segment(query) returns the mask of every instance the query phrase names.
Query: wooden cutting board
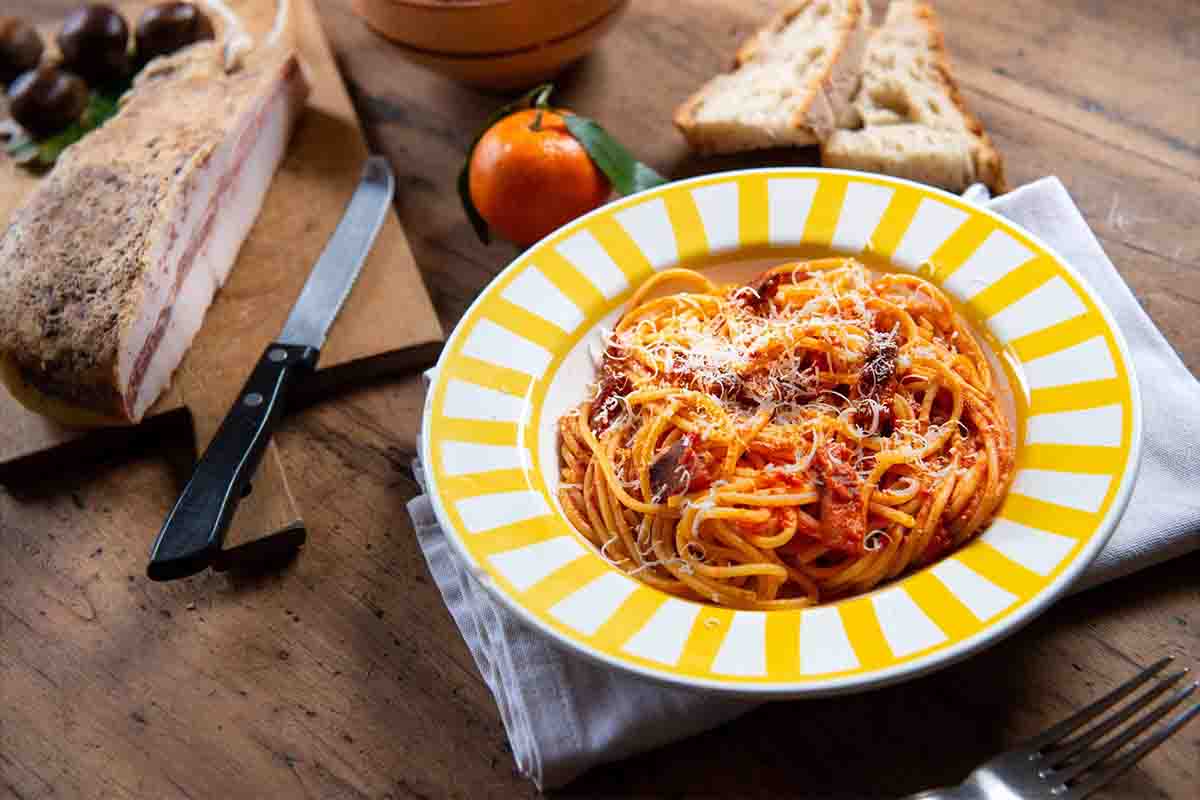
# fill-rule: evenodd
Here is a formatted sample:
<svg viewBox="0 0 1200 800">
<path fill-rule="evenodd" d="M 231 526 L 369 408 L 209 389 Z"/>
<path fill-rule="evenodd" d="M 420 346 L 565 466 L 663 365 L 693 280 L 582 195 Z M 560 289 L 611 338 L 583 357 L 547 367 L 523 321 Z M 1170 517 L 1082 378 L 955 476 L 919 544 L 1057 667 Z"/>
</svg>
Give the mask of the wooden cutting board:
<svg viewBox="0 0 1200 800">
<path fill-rule="evenodd" d="M 242 249 L 229 280 L 217 296 L 196 339 L 166 393 L 147 416 L 144 426 L 185 411 L 190 416 L 197 453 L 208 443 L 265 346 L 277 335 L 315 260 L 337 224 L 356 185 L 368 148 L 311 0 L 290 0 L 288 28 L 313 89 L 308 104 L 256 223 Z M 443 334 L 396 216 L 389 214 L 355 288 L 332 329 L 321 355 L 319 373 L 308 388 L 314 394 L 329 392 L 349 381 L 427 365 L 437 356 Z M 81 451 L 110 446 L 134 430 L 81 431 L 64 428 L 23 408 L 0 387 L 0 481 L 10 483 L 61 464 Z M 260 540 L 283 530 L 303 536 L 302 512 L 290 493 L 277 450 L 271 445 L 253 482 L 253 492 L 242 501 L 227 538 L 227 546 Z M 37 179 L 0 154 L 0 221 L 6 220 Z M 230 3 L 256 41 L 270 30 L 275 14 L 274 0 L 244 0 Z M 131 23 L 147 3 L 122 4 Z M 146 530 L 148 548 L 156 531 Z"/>
</svg>

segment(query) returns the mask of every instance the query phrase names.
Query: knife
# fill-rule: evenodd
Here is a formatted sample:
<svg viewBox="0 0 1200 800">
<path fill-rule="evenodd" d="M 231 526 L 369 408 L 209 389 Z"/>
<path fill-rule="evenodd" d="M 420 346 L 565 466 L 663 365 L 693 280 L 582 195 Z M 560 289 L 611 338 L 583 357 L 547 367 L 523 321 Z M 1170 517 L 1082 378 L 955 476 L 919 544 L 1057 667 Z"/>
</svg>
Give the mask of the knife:
<svg viewBox="0 0 1200 800">
<path fill-rule="evenodd" d="M 225 534 L 240 499 L 248 493 L 250 482 L 283 409 L 290 387 L 314 371 L 328 331 L 349 294 L 391 205 L 395 180 L 386 160 L 375 155 L 367 159 L 361 179 L 342 218 L 314 266 L 277 340 L 266 348 L 234 404 L 196 466 L 192 476 L 163 525 L 152 548 L 146 575 L 153 581 L 166 581 L 193 575 L 214 564 L 221 552 Z"/>
</svg>

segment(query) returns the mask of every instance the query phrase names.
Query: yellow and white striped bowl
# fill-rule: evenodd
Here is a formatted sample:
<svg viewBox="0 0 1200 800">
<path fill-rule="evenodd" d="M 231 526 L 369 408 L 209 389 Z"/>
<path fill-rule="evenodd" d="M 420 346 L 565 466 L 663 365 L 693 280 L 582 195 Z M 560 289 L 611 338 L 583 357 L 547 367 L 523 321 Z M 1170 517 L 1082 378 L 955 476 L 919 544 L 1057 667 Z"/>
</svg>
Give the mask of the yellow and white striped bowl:
<svg viewBox="0 0 1200 800">
<path fill-rule="evenodd" d="M 957 660 L 1015 630 L 1055 599 L 1095 556 L 1114 528 L 1132 489 L 1140 452 L 1142 410 L 1128 350 L 1106 307 L 1077 274 L 1035 237 L 999 216 L 938 190 L 887 177 L 823 169 L 768 169 L 728 173 L 676 183 L 615 202 L 572 223 L 523 253 L 477 299 L 448 341 L 428 397 L 423 427 L 423 454 L 436 513 L 450 538 L 479 581 L 524 620 L 575 650 L 604 663 L 672 683 L 745 695 L 796 696 L 855 690 L 908 678 Z M 568 523 L 556 501 L 555 416 L 581 397 L 591 376 L 583 346 L 651 272 L 678 265 L 696 268 L 732 261 L 818 257 L 832 253 L 853 254 L 877 268 L 921 271 L 953 295 L 1007 354 L 1018 397 L 1018 473 L 997 519 L 983 535 L 944 561 L 861 597 L 802 611 L 744 612 L 693 603 L 662 594 L 612 568 Z"/>
</svg>

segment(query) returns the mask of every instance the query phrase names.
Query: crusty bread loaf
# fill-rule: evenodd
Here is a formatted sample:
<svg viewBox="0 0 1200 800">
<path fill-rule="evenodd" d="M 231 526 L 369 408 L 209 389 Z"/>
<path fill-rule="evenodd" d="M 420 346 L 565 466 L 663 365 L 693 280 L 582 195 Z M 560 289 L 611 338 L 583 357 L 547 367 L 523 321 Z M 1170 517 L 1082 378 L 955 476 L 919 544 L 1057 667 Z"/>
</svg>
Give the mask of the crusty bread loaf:
<svg viewBox="0 0 1200 800">
<path fill-rule="evenodd" d="M 942 32 L 932 6 L 909 0 L 892 0 L 884 24 L 871 36 L 862 67 L 861 86 L 853 103 L 863 123 L 860 130 L 840 130 L 822 142 L 822 162 L 827 166 L 881 172 L 930 184 L 958 192 L 975 182 L 984 182 L 995 194 L 1006 190 L 1002 159 L 978 120 L 967 111 L 957 85 L 951 75 Z"/>
<path fill-rule="evenodd" d="M 859 71 L 868 36 L 870 11 L 864 0 L 798 0 L 786 8 L 738 49 L 733 71 L 716 76 L 677 109 L 674 120 L 693 150 L 704 153 L 723 153 L 780 146 L 811 145 L 830 135 L 836 127 L 856 125 L 857 117 L 850 103 L 858 83 Z"/>
</svg>

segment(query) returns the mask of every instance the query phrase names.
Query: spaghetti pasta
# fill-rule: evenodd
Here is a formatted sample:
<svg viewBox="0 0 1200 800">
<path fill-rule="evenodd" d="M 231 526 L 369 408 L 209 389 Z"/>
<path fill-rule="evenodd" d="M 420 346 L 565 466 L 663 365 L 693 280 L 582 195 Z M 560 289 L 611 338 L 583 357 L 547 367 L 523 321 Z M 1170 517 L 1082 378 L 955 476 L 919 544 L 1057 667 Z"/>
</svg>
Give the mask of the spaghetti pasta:
<svg viewBox="0 0 1200 800">
<path fill-rule="evenodd" d="M 718 286 L 698 272 L 676 269 L 659 273 L 640 287 L 613 331 L 607 333 L 593 396 L 560 419 L 561 503 L 569 519 L 612 563 L 651 586 L 683 597 L 743 609 L 802 607 L 857 593 L 939 558 L 967 541 L 988 523 L 1010 483 L 1014 460 L 1012 438 L 984 351 L 942 290 L 915 275 L 873 274 L 854 259 L 835 258 L 778 265 L 744 286 Z M 688 290 L 658 296 L 665 283 Z"/>
</svg>

